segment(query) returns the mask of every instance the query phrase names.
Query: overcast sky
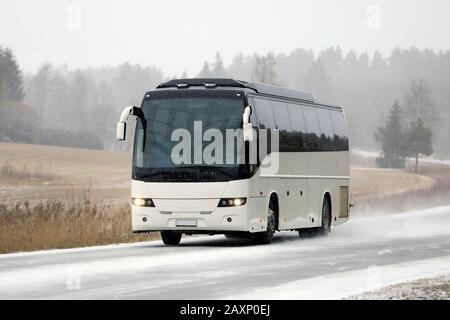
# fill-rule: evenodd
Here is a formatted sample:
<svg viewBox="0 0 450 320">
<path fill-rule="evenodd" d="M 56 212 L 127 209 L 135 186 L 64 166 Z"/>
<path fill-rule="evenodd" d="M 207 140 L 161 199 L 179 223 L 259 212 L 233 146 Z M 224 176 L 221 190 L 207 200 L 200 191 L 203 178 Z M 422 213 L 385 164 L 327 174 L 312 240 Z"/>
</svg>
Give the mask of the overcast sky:
<svg viewBox="0 0 450 320">
<path fill-rule="evenodd" d="M 415 46 L 421 48 L 450 49 L 450 0 L 371 0 L 317 0 L 311 1 L 267 0 L 171 0 L 167 1 L 133 0 L 114 1 L 110 0 L 0 0 L 0 45 L 10 47 L 17 55 L 21 66 L 28 71 L 33 71 L 45 61 L 57 64 L 67 63 L 70 68 L 115 65 L 126 61 L 159 67 L 164 72 L 170 76 L 186 71 L 193 77 L 201 68 L 205 59 L 212 61 L 216 52 L 221 52 L 227 65 L 239 51 L 245 54 L 273 52 L 278 53 L 288 53 L 297 47 L 312 49 L 317 52 L 326 47 L 339 46 L 345 51 L 352 49 L 358 52 L 378 49 L 387 54 L 396 46 L 404 48 Z"/>
</svg>

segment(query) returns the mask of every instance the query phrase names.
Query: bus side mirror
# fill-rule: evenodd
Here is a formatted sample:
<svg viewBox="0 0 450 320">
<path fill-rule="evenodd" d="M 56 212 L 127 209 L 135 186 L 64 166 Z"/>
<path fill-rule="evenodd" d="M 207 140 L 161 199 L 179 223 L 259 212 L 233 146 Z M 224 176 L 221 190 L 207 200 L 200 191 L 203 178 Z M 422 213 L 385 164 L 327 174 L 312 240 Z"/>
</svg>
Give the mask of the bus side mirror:
<svg viewBox="0 0 450 320">
<path fill-rule="evenodd" d="M 250 122 L 250 116 L 252 111 L 250 106 L 246 106 L 243 115 L 243 133 L 244 141 L 249 141 L 249 142 L 253 141 L 253 128 L 251 123 Z"/>
<path fill-rule="evenodd" d="M 136 107 L 137 106 L 129 106 L 124 109 L 121 114 L 119 122 L 117 123 L 116 132 L 116 139 L 119 141 L 124 141 L 126 138 L 126 122 L 128 118 L 130 115 L 143 117 L 143 114 L 141 109 Z"/>
<path fill-rule="evenodd" d="M 118 122 L 117 124 L 116 135 L 116 139 L 119 141 L 124 141 L 126 137 L 126 123 L 124 122 Z"/>
</svg>

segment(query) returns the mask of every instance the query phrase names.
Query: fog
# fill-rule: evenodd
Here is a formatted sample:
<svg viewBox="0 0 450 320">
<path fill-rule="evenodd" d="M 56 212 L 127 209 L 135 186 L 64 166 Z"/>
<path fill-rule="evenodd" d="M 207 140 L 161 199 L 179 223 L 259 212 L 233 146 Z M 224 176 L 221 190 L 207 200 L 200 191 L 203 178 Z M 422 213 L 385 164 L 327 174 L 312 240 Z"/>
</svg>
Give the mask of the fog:
<svg viewBox="0 0 450 320">
<path fill-rule="evenodd" d="M 126 62 L 157 66 L 168 76 L 180 75 L 185 71 L 192 77 L 200 70 L 204 61 L 213 59 L 217 51 L 221 52 L 227 66 L 238 53 L 248 54 L 273 52 L 277 54 L 286 54 L 298 47 L 312 50 L 316 53 L 328 47 L 339 46 L 345 51 L 368 52 L 379 50 L 384 54 L 389 54 L 394 47 L 408 48 L 412 46 L 437 50 L 450 48 L 450 38 L 444 34 L 450 29 L 450 3 L 446 0 L 425 1 L 421 0 L 346 0 L 337 2 L 332 0 L 307 1 L 285 0 L 278 1 L 258 0 L 241 1 L 235 0 L 221 2 L 204 0 L 188 1 L 176 0 L 172 1 L 48 0 L 35 1 L 19 0 L 13 1 L 1 0 L 0 21 L 0 34 L 1 44 L 14 50 L 23 68 L 28 71 L 35 71 L 44 62 L 67 64 L 71 68 L 97 67 L 107 65 L 115 65 Z"/>
<path fill-rule="evenodd" d="M 397 99 L 407 116 L 416 106 L 408 106 L 416 100 L 422 101 L 420 107 L 434 120 L 424 123 L 432 130 L 434 154 L 442 158 L 448 157 L 450 150 L 448 143 L 450 114 L 448 103 L 450 99 L 450 37 L 445 35 L 450 28 L 450 4 L 447 0 L 423 1 L 363 1 L 359 0 L 333 1 L 228 1 L 224 2 L 198 1 L 120 1 L 54 0 L 1 2 L 0 23 L 0 49 L 11 49 L 18 70 L 13 76 L 0 74 L 0 81 L 16 83 L 14 92 L 0 93 L 0 140 L 112 149 L 126 149 L 130 144 L 117 144 L 114 139 L 114 127 L 122 108 L 131 104 L 139 105 L 144 93 L 165 80 L 176 77 L 227 77 L 264 82 L 313 92 L 320 101 L 344 106 L 350 129 L 351 146 L 366 150 L 383 148 L 374 136 L 388 116 L 391 107 Z M 24 103 L 29 110 L 18 116 L 13 102 Z M 77 134 L 65 137 L 63 132 L 71 131 Z"/>
</svg>

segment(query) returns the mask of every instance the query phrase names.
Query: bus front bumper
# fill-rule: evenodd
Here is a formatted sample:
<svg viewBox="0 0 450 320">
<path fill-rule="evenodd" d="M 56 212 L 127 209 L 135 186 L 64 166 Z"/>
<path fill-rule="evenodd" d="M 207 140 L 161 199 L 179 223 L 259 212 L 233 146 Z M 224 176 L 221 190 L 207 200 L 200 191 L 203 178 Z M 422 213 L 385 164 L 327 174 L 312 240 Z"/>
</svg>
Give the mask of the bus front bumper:
<svg viewBox="0 0 450 320">
<path fill-rule="evenodd" d="M 140 207 L 132 205 L 132 227 L 134 232 L 162 231 L 169 230 L 173 231 L 200 232 L 206 232 L 217 233 L 235 231 L 254 232 L 265 231 L 267 226 L 264 210 L 258 210 L 260 214 L 251 212 L 250 208 L 255 207 L 259 207 L 251 204 L 257 199 L 252 200 L 250 198 L 246 205 L 237 207 L 218 207 L 211 211 L 170 211 L 166 210 L 162 211 L 154 207 Z"/>
</svg>

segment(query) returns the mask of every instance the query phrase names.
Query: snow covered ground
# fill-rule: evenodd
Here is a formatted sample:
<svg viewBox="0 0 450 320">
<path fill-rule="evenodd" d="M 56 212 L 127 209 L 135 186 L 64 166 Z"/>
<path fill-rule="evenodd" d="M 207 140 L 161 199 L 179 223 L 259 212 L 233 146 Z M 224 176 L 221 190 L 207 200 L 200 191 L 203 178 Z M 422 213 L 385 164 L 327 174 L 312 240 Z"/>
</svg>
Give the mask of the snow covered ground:
<svg viewBox="0 0 450 320">
<path fill-rule="evenodd" d="M 439 207 L 408 213 L 355 218 L 344 225 L 334 228 L 332 234 L 326 238 L 300 239 L 295 232 L 278 233 L 273 244 L 266 246 L 252 246 L 227 240 L 222 236 L 185 238 L 180 247 L 165 247 L 158 241 L 145 243 L 0 255 L 0 298 L 7 299 L 31 298 L 36 299 L 48 298 L 63 299 L 131 298 L 146 299 L 223 299 L 234 298 L 297 299 L 301 298 L 324 299 L 342 298 L 356 295 L 385 286 L 425 277 L 444 275 L 450 273 L 450 207 Z"/>
<path fill-rule="evenodd" d="M 358 295 L 349 297 L 348 299 L 370 300 L 384 300 L 397 299 L 420 300 L 450 300 L 450 273 L 439 276 L 432 276 L 420 279 L 386 287 L 380 289 L 374 290 Z"/>
<path fill-rule="evenodd" d="M 380 153 L 379 151 L 373 151 L 356 149 L 352 149 L 351 152 L 353 154 L 363 158 L 368 158 L 373 159 L 379 157 Z M 432 156 L 430 157 L 421 157 L 420 159 L 420 163 L 430 164 L 449 165 L 450 165 L 450 160 L 438 159 Z M 408 158 L 409 161 L 415 161 L 415 159 L 413 158 Z"/>
<path fill-rule="evenodd" d="M 401 282 L 428 277 L 445 277 L 450 270 L 450 256 L 435 258 L 380 266 L 374 265 L 364 269 L 345 272 L 339 272 L 283 284 L 269 289 L 271 299 L 341 299 L 369 291 L 376 291 L 382 296 L 383 292 L 382 288 Z M 264 299 L 267 295 L 267 288 L 264 288 L 228 297 L 226 299 L 234 298 L 249 299 Z M 371 296 L 369 294 L 360 297 Z"/>
</svg>

